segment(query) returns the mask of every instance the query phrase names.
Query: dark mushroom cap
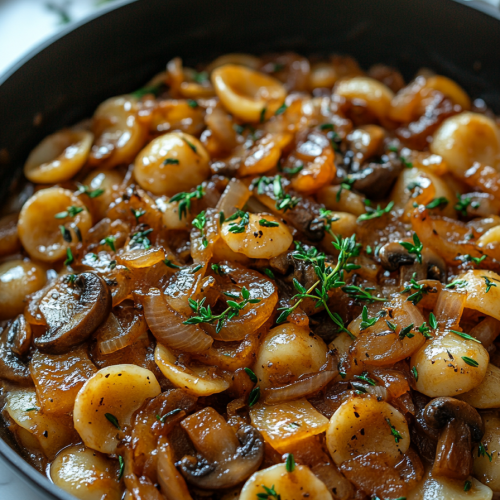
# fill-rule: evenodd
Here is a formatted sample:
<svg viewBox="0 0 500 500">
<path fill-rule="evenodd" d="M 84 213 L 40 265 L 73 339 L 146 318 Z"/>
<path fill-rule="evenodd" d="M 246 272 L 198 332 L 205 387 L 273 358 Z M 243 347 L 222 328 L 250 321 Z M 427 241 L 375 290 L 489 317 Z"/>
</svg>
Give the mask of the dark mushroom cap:
<svg viewBox="0 0 500 500">
<path fill-rule="evenodd" d="M 397 158 L 390 158 L 386 163 L 370 163 L 360 171 L 352 174 L 350 179 L 355 179 L 353 189 L 367 196 L 369 199 L 374 200 L 385 198 L 395 182 L 403 168 L 402 162 Z"/>
<path fill-rule="evenodd" d="M 7 338 L 8 342 L 11 346 L 12 351 L 19 356 L 25 356 L 28 352 L 31 344 L 32 336 L 32 332 L 31 325 L 26 320 L 23 314 L 21 314 L 16 318 L 14 320 L 8 330 Z"/>
<path fill-rule="evenodd" d="M 0 336 L 0 379 L 8 380 L 23 385 L 33 385 L 28 364 L 23 362 L 13 351 L 13 345 L 9 340 L 9 335 L 10 329 L 5 329 Z"/>
<path fill-rule="evenodd" d="M 423 413 L 425 420 L 430 427 L 437 429 L 442 429 L 453 419 L 461 420 L 469 426 L 471 433 L 472 441 L 479 442 L 485 433 L 483 421 L 479 413 L 469 404 L 451 397 L 439 397 L 434 399 L 426 405 Z"/>
<path fill-rule="evenodd" d="M 240 444 L 236 452 L 233 456 L 223 456 L 219 461 L 211 463 L 199 454 L 195 457 L 191 456 L 187 456 L 182 459 L 180 463 L 180 468 L 183 475 L 188 482 L 200 488 L 209 489 L 223 489 L 231 487 L 244 481 L 259 468 L 264 456 L 264 442 L 262 436 L 258 430 L 249 425 L 242 425 L 236 433 Z"/>
<path fill-rule="evenodd" d="M 437 280 L 442 282 L 446 282 L 446 277 L 447 267 L 445 261 L 435 252 L 429 248 L 424 248 L 422 251 L 422 255 L 423 261 L 427 268 L 427 278 Z"/>
<path fill-rule="evenodd" d="M 391 242 L 381 246 L 379 253 L 379 257 L 384 268 L 390 271 L 396 271 L 401 265 L 410 265 L 414 263 L 415 257 L 409 254 L 407 250 L 397 242 Z"/>
<path fill-rule="evenodd" d="M 103 279 L 92 272 L 87 272 L 79 275 L 74 282 L 74 290 L 67 289 L 62 291 L 65 295 L 64 299 L 56 295 L 54 299 L 56 306 L 69 309 L 72 313 L 61 322 L 61 314 L 44 315 L 49 328 L 45 334 L 35 339 L 34 344 L 40 350 L 47 353 L 56 354 L 65 353 L 75 346 L 87 340 L 90 336 L 108 316 L 112 305 L 111 293 Z M 49 290 L 49 294 L 54 293 Z"/>
</svg>

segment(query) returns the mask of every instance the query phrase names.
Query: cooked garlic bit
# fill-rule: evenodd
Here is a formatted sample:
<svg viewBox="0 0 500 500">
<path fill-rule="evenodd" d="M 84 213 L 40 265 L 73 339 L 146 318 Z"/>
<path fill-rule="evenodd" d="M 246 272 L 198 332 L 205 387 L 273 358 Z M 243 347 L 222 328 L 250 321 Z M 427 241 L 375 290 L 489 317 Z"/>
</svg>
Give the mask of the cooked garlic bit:
<svg viewBox="0 0 500 500">
<path fill-rule="evenodd" d="M 260 387 L 264 389 L 270 387 L 284 385 L 295 380 L 301 375 L 318 372 L 327 360 L 327 347 L 322 339 L 310 333 L 309 329 L 287 323 L 270 330 L 263 340 L 255 361 L 255 373 L 258 379 Z"/>
<path fill-rule="evenodd" d="M 465 484 L 463 480 L 450 479 L 442 476 L 434 476 L 429 470 L 417 487 L 410 492 L 406 498 L 408 500 L 491 500 L 493 496 L 493 492 L 489 487 L 472 477 L 469 479 L 471 488 L 465 491 Z"/>
<path fill-rule="evenodd" d="M 469 112 L 465 112 L 446 119 L 435 133 L 430 148 L 431 152 L 441 156 L 447 164 L 449 170 L 459 178 L 463 178 L 467 170 L 476 162 L 493 167 L 500 161 L 500 134 L 493 120 L 481 114 Z"/>
<path fill-rule="evenodd" d="M 157 396 L 161 391 L 155 376 L 151 371 L 132 364 L 123 364 L 102 368 L 89 379 L 78 392 L 75 402 L 73 417 L 75 427 L 86 446 L 103 453 L 115 453 L 118 443 L 117 435 L 121 429 L 130 424 L 133 413 L 143 404 L 146 399 Z"/>
<path fill-rule="evenodd" d="M 158 137 L 149 143 L 137 156 L 135 160 L 134 173 L 135 178 L 141 187 L 157 195 L 164 195 L 171 196 L 177 193 L 188 191 L 200 184 L 209 177 L 210 171 L 208 163 L 210 158 L 205 148 L 197 138 L 181 132 L 173 132 Z"/>
<path fill-rule="evenodd" d="M 430 397 L 445 396 L 453 397 L 471 390 L 480 385 L 484 378 L 488 367 L 489 355 L 485 348 L 479 343 L 465 339 L 454 333 L 448 333 L 428 341 L 412 356 L 411 363 L 412 369 L 415 368 L 418 374 L 418 379 L 416 383 L 417 390 Z"/>
<path fill-rule="evenodd" d="M 13 259 L 0 264 L 0 319 L 8 319 L 14 317 L 22 312 L 26 304 L 26 297 L 42 288 L 46 282 L 46 270 L 39 264 L 26 260 Z"/>
<path fill-rule="evenodd" d="M 89 158 L 89 165 L 101 168 L 110 168 L 133 161 L 135 156 L 145 144 L 147 137 L 147 127 L 137 119 L 138 106 L 136 98 L 129 96 L 119 96 L 108 99 L 98 107 L 93 117 L 92 130 L 95 135 L 95 140 Z"/>
<path fill-rule="evenodd" d="M 235 116 L 245 122 L 257 122 L 272 116 L 284 102 L 286 95 L 286 91 L 282 84 L 274 78 L 265 74 L 240 65 L 232 64 L 226 64 L 215 69 L 212 73 L 211 78 L 215 91 L 225 108 Z"/>
<path fill-rule="evenodd" d="M 372 78 L 361 76 L 357 76 L 349 79 L 344 79 L 338 82 L 334 90 L 335 94 L 344 98 L 349 101 L 357 100 L 362 101 L 369 111 L 379 120 L 384 120 L 387 116 L 394 94 L 386 85 Z"/>
<path fill-rule="evenodd" d="M 124 179 L 123 175 L 117 170 L 107 170 L 95 169 L 84 179 L 83 184 L 89 187 L 91 192 L 102 192 L 97 196 L 86 199 L 85 202 L 89 206 L 95 222 L 105 217 L 108 209 L 113 201 L 119 196 L 119 190 Z"/>
<path fill-rule="evenodd" d="M 461 394 L 456 398 L 466 402 L 476 409 L 489 409 L 500 408 L 500 368 L 488 362 L 486 373 L 480 384 L 470 391 Z"/>
<path fill-rule="evenodd" d="M 498 305 L 500 302 L 500 275 L 493 271 L 487 270 L 479 270 L 477 269 L 468 271 L 459 278 L 465 281 L 465 289 L 467 292 L 465 307 L 479 312 L 500 320 L 500 309 Z M 486 294 L 487 284 L 487 280 L 493 284 Z"/>
<path fill-rule="evenodd" d="M 84 165 L 88 158 L 94 135 L 87 131 L 68 130 L 66 129 L 55 133 L 47 137 L 32 151 L 27 160 L 24 167 L 25 176 L 32 182 L 49 184 L 67 181 L 77 174 Z"/>
<path fill-rule="evenodd" d="M 50 477 L 54 484 L 80 500 L 119 500 L 121 496 L 121 490 L 118 478 L 118 462 L 110 459 L 106 456 L 82 445 L 68 447 L 60 452 L 50 466 Z"/>
<path fill-rule="evenodd" d="M 191 365 L 188 367 L 179 365 L 176 357 L 170 349 L 158 343 L 155 350 L 155 361 L 165 377 L 174 385 L 185 390 L 191 394 L 198 396 L 207 396 L 225 391 L 229 387 L 229 383 L 223 378 L 215 374 L 213 370 L 205 365 Z"/>
<path fill-rule="evenodd" d="M 75 248 L 81 238 L 85 237 L 92 225 L 92 217 L 84 204 L 79 197 L 74 195 L 71 191 L 56 187 L 41 190 L 31 197 L 21 210 L 18 226 L 19 236 L 24 249 L 34 258 L 46 262 L 55 262 L 67 258 L 67 248 Z"/>
<path fill-rule="evenodd" d="M 300 465 L 296 465 L 293 472 L 288 472 L 285 464 L 281 463 L 257 472 L 252 475 L 245 484 L 238 499 L 243 500 L 252 500 L 259 498 L 258 494 L 270 494 L 266 488 L 272 488 L 276 494 L 275 497 L 284 500 L 301 500 L 306 497 L 309 500 L 332 500 L 332 496 L 328 490 L 325 484 L 316 477 L 307 466 Z"/>
<path fill-rule="evenodd" d="M 243 224 L 242 217 L 230 222 L 224 222 L 221 229 L 221 235 L 224 240 L 231 250 L 245 255 L 250 258 L 256 258 L 269 259 L 278 256 L 287 250 L 293 242 L 293 238 L 287 226 L 275 216 L 267 214 L 249 214 L 248 215 L 248 222 L 245 224 L 242 232 L 233 231 L 238 223 Z"/>
<path fill-rule="evenodd" d="M 337 465 L 352 458 L 371 452 L 385 452 L 392 460 L 394 465 L 399 461 L 401 454 L 406 453 L 410 444 L 410 433 L 404 416 L 395 408 L 385 401 L 379 401 L 371 396 L 353 396 L 342 404 L 331 418 L 326 435 L 326 441 L 330 454 Z"/>
</svg>

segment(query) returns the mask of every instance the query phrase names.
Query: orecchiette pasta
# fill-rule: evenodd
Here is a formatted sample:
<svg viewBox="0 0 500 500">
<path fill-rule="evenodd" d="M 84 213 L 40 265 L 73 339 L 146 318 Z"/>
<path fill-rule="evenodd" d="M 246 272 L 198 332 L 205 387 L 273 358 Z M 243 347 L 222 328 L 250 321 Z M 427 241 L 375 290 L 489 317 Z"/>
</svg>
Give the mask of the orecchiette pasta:
<svg viewBox="0 0 500 500">
<path fill-rule="evenodd" d="M 500 494 L 500 340 L 500 120 L 450 78 L 422 69 L 409 84 L 398 70 L 378 63 L 365 72 L 351 57 L 310 58 L 288 52 L 258 56 L 241 53 L 223 55 L 208 64 L 188 67 L 177 57 L 140 89 L 105 100 L 90 119 L 51 134 L 36 147 L 25 162 L 25 184 L 19 186 L 0 213 L 0 384 L 2 421 L 25 457 L 57 486 L 81 500 L 233 500 L 492 499 Z"/>
</svg>

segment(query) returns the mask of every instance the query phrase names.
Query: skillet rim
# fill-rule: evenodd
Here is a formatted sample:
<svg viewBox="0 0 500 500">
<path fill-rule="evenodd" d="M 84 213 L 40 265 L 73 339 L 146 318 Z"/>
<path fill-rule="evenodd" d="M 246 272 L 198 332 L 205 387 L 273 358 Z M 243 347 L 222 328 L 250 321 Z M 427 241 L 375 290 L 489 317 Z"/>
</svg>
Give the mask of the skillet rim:
<svg viewBox="0 0 500 500">
<path fill-rule="evenodd" d="M 14 473 L 33 489 L 50 500 L 75 500 L 74 496 L 66 492 L 54 484 L 48 477 L 37 470 L 10 446 L 4 439 L 0 436 L 0 460 Z M 79 20 L 65 27 L 29 51 L 16 62 L 7 68 L 0 76 L 0 87 L 32 60 L 52 45 L 66 36 L 99 18 L 119 9 L 124 8 L 141 0 L 118 0 L 103 7 Z M 491 5 L 474 0 L 447 0 L 451 3 L 456 3 L 479 12 L 483 15 L 500 21 L 500 9 L 496 8 Z M 4 421 L 0 415 L 0 424 Z"/>
</svg>

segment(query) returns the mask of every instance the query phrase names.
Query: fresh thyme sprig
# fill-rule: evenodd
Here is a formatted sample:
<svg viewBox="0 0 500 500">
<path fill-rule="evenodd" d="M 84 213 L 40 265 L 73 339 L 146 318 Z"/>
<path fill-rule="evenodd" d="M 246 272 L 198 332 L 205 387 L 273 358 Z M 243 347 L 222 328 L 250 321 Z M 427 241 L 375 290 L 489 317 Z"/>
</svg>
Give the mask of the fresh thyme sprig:
<svg viewBox="0 0 500 500">
<path fill-rule="evenodd" d="M 372 207 L 367 206 L 367 212 L 359 216 L 357 220 L 360 222 L 374 219 L 382 216 L 390 212 L 394 206 L 394 202 L 392 200 L 385 208 L 381 208 L 379 204 L 376 209 L 370 208 Z"/>
<path fill-rule="evenodd" d="M 487 451 L 483 443 L 481 441 L 478 448 L 478 457 L 482 457 L 486 456 L 488 457 L 490 462 L 492 462 L 493 458 L 492 454 L 487 452 Z"/>
<path fill-rule="evenodd" d="M 448 205 L 449 201 L 447 198 L 443 197 L 437 197 L 439 198 L 435 198 L 429 203 L 426 206 L 427 209 L 433 209 L 437 208 L 442 209 Z"/>
<path fill-rule="evenodd" d="M 486 292 L 484 293 L 488 293 L 490 291 L 491 287 L 497 287 L 497 284 L 493 283 L 487 276 L 480 276 L 485 280 L 486 288 Z M 498 282 L 499 280 L 492 278 L 493 280 Z"/>
<path fill-rule="evenodd" d="M 336 199 L 337 203 L 340 202 L 341 194 L 343 190 L 352 190 L 353 185 L 356 181 L 356 179 L 347 177 L 345 178 L 344 178 L 336 195 Z"/>
<path fill-rule="evenodd" d="M 459 280 L 454 280 L 454 281 L 448 284 L 447 284 L 445 288 L 449 289 L 462 288 L 466 286 L 467 284 L 466 280 L 458 279 Z"/>
<path fill-rule="evenodd" d="M 329 298 L 328 292 L 333 289 L 345 286 L 344 273 L 360 268 L 358 266 L 349 262 L 351 258 L 359 254 L 359 248 L 354 235 L 347 238 L 334 237 L 333 246 L 339 253 L 337 263 L 334 267 L 326 264 L 326 255 L 314 248 L 305 251 L 303 245 L 297 244 L 297 250 L 293 253 L 296 259 L 303 260 L 313 265 L 318 280 L 307 290 L 295 279 L 294 284 L 298 292 L 291 300 L 296 302 L 290 307 L 279 308 L 282 312 L 276 321 L 278 324 L 284 322 L 289 315 L 297 308 L 304 299 L 309 298 L 316 301 L 316 308 L 323 307 L 332 320 L 342 331 L 348 333 L 353 339 L 354 336 L 345 326 L 343 321 L 339 314 L 331 311 L 327 303 Z"/>
<path fill-rule="evenodd" d="M 386 420 L 391 429 L 391 433 L 394 437 L 396 443 L 399 443 L 400 440 L 404 438 L 402 436 L 399 432 L 391 423 L 390 419 L 388 418 L 386 418 Z"/>
<path fill-rule="evenodd" d="M 252 188 L 257 188 L 257 193 L 261 195 L 264 194 L 264 188 L 272 183 L 273 187 L 273 191 L 276 202 L 275 205 L 278 210 L 282 210 L 285 212 L 289 209 L 296 207 L 300 200 L 300 199 L 285 192 L 281 182 L 282 178 L 280 174 L 273 177 L 262 176 L 256 179 L 252 183 Z"/>
<path fill-rule="evenodd" d="M 470 196 L 463 195 L 463 196 L 458 193 L 457 194 L 457 198 L 458 200 L 454 207 L 456 211 L 460 213 L 463 217 L 467 216 L 467 207 L 470 205 L 472 208 L 477 209 L 480 205 L 480 203 L 476 201 L 473 202 Z"/>
<path fill-rule="evenodd" d="M 413 329 L 414 325 L 412 322 L 411 324 L 401 329 L 399 333 L 399 339 L 402 340 L 406 337 L 411 338 L 415 337 L 414 336 L 414 334 L 410 332 Z"/>
<path fill-rule="evenodd" d="M 276 175 L 273 182 L 273 186 L 274 194 L 276 198 L 276 208 L 285 212 L 289 209 L 298 205 L 299 199 L 284 192 L 283 187 L 281 183 L 281 175 Z"/>
<path fill-rule="evenodd" d="M 368 310 L 366 306 L 364 306 L 362 312 L 362 320 L 360 324 L 360 329 L 361 331 L 366 329 L 372 326 L 379 320 L 379 316 L 378 315 L 372 318 L 368 318 Z"/>
<path fill-rule="evenodd" d="M 131 249 L 141 247 L 147 250 L 151 247 L 151 243 L 148 236 L 153 230 L 151 227 L 150 229 L 139 231 L 133 234 L 130 240 L 129 245 Z"/>
<path fill-rule="evenodd" d="M 110 249 L 114 252 L 116 251 L 115 243 L 116 239 L 116 237 L 112 235 L 110 235 L 101 240 L 100 243 L 102 245 L 108 245 Z"/>
<path fill-rule="evenodd" d="M 146 210 L 142 209 L 138 209 L 130 208 L 132 214 L 133 214 L 136 221 L 136 223 L 138 223 L 140 218 L 141 217 L 146 214 Z"/>
<path fill-rule="evenodd" d="M 178 207 L 179 219 L 183 218 L 191 208 L 191 201 L 194 199 L 200 199 L 206 194 L 202 185 L 196 187 L 195 191 L 189 193 L 185 192 L 182 192 L 175 195 L 168 201 L 173 202 L 179 202 Z"/>
<path fill-rule="evenodd" d="M 233 233 L 241 233 L 245 231 L 246 227 L 249 223 L 249 213 L 241 210 L 237 210 L 236 212 L 225 220 L 225 222 L 230 222 L 229 227 L 229 231 Z M 237 222 L 233 222 L 237 220 L 237 219 L 241 219 Z"/>
<path fill-rule="evenodd" d="M 104 189 L 98 189 L 92 190 L 87 186 L 82 184 L 78 184 L 78 193 L 86 194 L 91 198 L 95 198 L 101 195 L 105 192 Z"/>
<path fill-rule="evenodd" d="M 74 206 L 69 206 L 71 207 L 67 207 L 66 211 L 61 212 L 56 214 L 54 217 L 58 219 L 61 219 L 69 217 L 74 217 L 78 214 L 82 212 L 85 208 Z"/>
<path fill-rule="evenodd" d="M 361 375 L 355 375 L 355 379 L 356 378 L 365 382 L 372 386 L 376 386 L 377 385 L 376 381 L 371 378 L 368 376 L 368 372 L 364 371 Z"/>
<path fill-rule="evenodd" d="M 320 213 L 318 218 L 313 219 L 312 224 L 322 224 L 322 228 L 332 236 L 335 236 L 331 228 L 331 223 L 339 220 L 339 218 L 332 215 L 333 212 L 324 208 L 320 208 L 319 211 Z"/>
<path fill-rule="evenodd" d="M 427 294 L 429 291 L 429 286 L 424 284 L 420 284 L 415 280 L 416 274 L 415 272 L 408 285 L 404 289 L 404 290 L 400 292 L 402 294 L 407 293 L 414 292 L 407 297 L 407 301 L 411 302 L 415 305 L 422 300 L 424 294 Z"/>
<path fill-rule="evenodd" d="M 204 305 L 206 297 L 195 301 L 189 297 L 188 301 L 191 309 L 197 314 L 184 321 L 184 324 L 195 324 L 206 323 L 211 324 L 216 323 L 216 333 L 220 332 L 226 322 L 239 315 L 240 311 L 245 308 L 248 304 L 254 304 L 259 303 L 261 299 L 250 299 L 250 293 L 247 288 L 243 287 L 241 290 L 240 297 L 231 294 L 231 298 L 241 298 L 241 302 L 237 302 L 234 300 L 227 300 L 228 307 L 221 313 L 217 315 L 214 315 L 210 305 L 205 307 Z"/>
<path fill-rule="evenodd" d="M 422 255 L 421 253 L 423 249 L 423 245 L 420 240 L 417 234 L 415 232 L 413 235 L 413 244 L 409 243 L 411 242 L 402 241 L 398 243 L 407 250 L 409 254 L 414 254 L 416 259 L 418 263 L 422 264 Z"/>
<path fill-rule="evenodd" d="M 342 287 L 342 291 L 343 291 L 354 299 L 359 302 L 365 302 L 369 304 L 376 302 L 385 302 L 389 299 L 382 297 L 373 296 L 370 292 L 376 289 L 372 287 L 368 287 L 362 288 L 356 285 L 347 285 Z"/>
<path fill-rule="evenodd" d="M 466 255 L 460 255 L 456 257 L 455 256 L 455 260 L 459 260 L 465 263 L 467 262 L 471 262 L 475 265 L 478 265 L 482 263 L 487 257 L 487 255 L 483 255 L 480 257 L 474 257 L 469 254 L 464 254 Z"/>
<path fill-rule="evenodd" d="M 256 495 L 259 500 L 281 500 L 281 495 L 280 495 L 276 492 L 275 487 L 273 484 L 271 488 L 269 488 L 262 484 L 262 488 L 266 491 L 263 493 L 257 493 Z"/>
<path fill-rule="evenodd" d="M 206 213 L 207 212 L 203 211 L 196 216 L 192 222 L 192 225 L 200 231 L 202 238 L 202 244 L 205 249 L 208 245 L 208 241 L 204 233 L 204 229 L 206 225 Z"/>
</svg>

